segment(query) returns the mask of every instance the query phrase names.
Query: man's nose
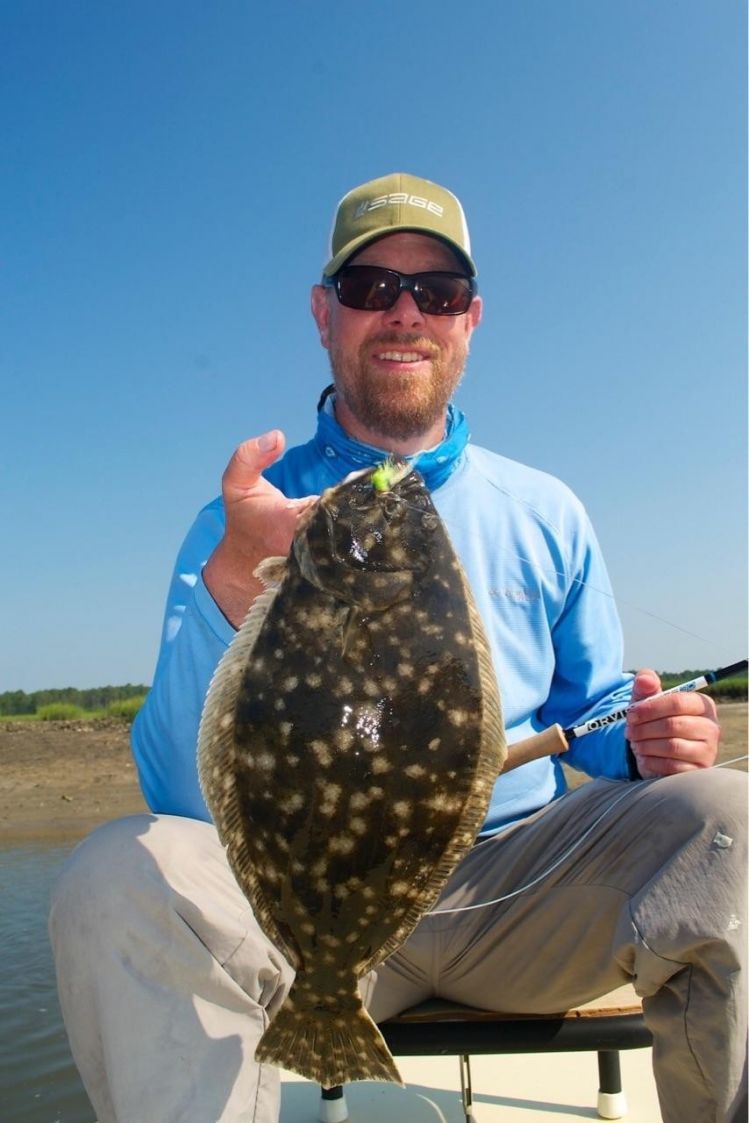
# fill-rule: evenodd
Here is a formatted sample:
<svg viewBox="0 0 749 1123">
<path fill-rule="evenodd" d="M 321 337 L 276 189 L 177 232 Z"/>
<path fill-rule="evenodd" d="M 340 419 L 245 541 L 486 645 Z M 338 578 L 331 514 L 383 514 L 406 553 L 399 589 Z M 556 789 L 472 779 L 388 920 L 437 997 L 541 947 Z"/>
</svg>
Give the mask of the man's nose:
<svg viewBox="0 0 749 1123">
<path fill-rule="evenodd" d="M 393 306 L 384 313 L 386 323 L 395 326 L 423 326 L 425 322 L 425 315 L 421 312 L 412 295 L 408 290 L 402 290 Z"/>
</svg>

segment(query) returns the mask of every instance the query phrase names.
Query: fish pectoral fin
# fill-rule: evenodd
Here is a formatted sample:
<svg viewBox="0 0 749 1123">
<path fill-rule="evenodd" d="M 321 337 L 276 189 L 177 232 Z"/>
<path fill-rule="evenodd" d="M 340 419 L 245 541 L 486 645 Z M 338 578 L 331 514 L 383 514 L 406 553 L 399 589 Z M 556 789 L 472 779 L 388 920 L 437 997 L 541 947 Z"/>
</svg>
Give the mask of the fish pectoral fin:
<svg viewBox="0 0 749 1123">
<path fill-rule="evenodd" d="M 254 574 L 263 584 L 267 588 L 273 588 L 279 586 L 286 573 L 288 560 L 285 556 L 272 556 L 262 560 L 254 570 Z"/>
</svg>

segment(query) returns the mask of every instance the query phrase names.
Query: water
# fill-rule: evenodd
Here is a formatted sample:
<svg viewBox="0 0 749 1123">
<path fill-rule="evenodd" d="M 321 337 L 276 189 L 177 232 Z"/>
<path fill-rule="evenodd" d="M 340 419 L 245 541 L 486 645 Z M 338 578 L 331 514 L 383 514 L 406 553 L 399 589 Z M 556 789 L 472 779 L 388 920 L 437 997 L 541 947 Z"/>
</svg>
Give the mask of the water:
<svg viewBox="0 0 749 1123">
<path fill-rule="evenodd" d="M 47 914 L 50 889 L 73 844 L 38 844 L 0 848 L 0 1123 L 94 1123 L 94 1115 L 80 1081 L 69 1050 L 57 998 L 53 963 L 47 935 Z"/>
</svg>

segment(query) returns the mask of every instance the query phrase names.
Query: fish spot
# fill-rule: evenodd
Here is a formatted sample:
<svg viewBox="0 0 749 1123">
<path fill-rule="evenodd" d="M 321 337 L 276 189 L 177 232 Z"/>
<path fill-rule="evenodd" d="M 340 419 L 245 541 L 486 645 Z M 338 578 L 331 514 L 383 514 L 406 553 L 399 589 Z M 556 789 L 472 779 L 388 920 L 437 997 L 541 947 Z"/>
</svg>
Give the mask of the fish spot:
<svg viewBox="0 0 749 1123">
<path fill-rule="evenodd" d="M 366 820 L 360 817 L 354 817 L 349 820 L 348 824 L 348 828 L 353 834 L 361 836 L 365 835 L 369 829 Z"/>
<path fill-rule="evenodd" d="M 342 787 L 338 784 L 326 781 L 322 779 L 318 779 L 317 784 L 320 790 L 322 799 L 327 802 L 338 804 L 342 793 Z"/>
<path fill-rule="evenodd" d="M 382 755 L 373 756 L 370 766 L 373 773 L 378 774 L 383 774 L 392 770 L 392 766 L 388 760 Z"/>
<path fill-rule="evenodd" d="M 414 673 L 414 668 L 413 664 L 406 662 L 402 662 L 398 664 L 397 669 L 402 678 L 412 678 Z"/>
<path fill-rule="evenodd" d="M 412 813 L 413 807 L 410 801 L 400 800 L 394 802 L 392 806 L 393 813 L 400 818 L 404 818 L 410 816 Z"/>
<path fill-rule="evenodd" d="M 288 814 L 302 809 L 305 801 L 301 792 L 291 792 L 286 798 L 279 801 L 279 808 L 284 812 Z"/>
<path fill-rule="evenodd" d="M 349 729 L 343 728 L 335 730 L 334 740 L 337 747 L 341 750 L 348 750 L 354 742 L 354 735 Z"/>
<path fill-rule="evenodd" d="M 422 777 L 426 774 L 426 770 L 423 765 L 416 763 L 407 766 L 404 770 L 405 774 L 411 778 L 418 779 Z"/>
<path fill-rule="evenodd" d="M 331 853 L 346 855 L 354 851 L 356 844 L 356 839 L 350 835 L 346 834 L 340 834 L 329 838 L 328 847 Z"/>
<path fill-rule="evenodd" d="M 458 727 L 462 727 L 469 723 L 471 716 L 466 710 L 458 709 L 448 710 L 447 716 L 452 725 Z"/>
<path fill-rule="evenodd" d="M 306 684 L 314 689 L 321 687 L 322 682 L 322 676 L 316 672 L 310 672 L 305 677 Z"/>
<path fill-rule="evenodd" d="M 409 886 L 408 882 L 402 880 L 391 882 L 390 891 L 393 896 L 400 897 L 407 895 L 409 891 Z"/>
<path fill-rule="evenodd" d="M 441 744 L 441 738 L 435 738 L 429 741 L 427 748 L 431 751 L 437 751 Z"/>
<path fill-rule="evenodd" d="M 315 739 L 309 744 L 314 753 L 318 763 L 321 767 L 326 768 L 331 765 L 333 758 L 330 748 L 323 740 Z"/>
<path fill-rule="evenodd" d="M 223 715 L 219 722 L 220 728 L 225 729 L 230 728 L 233 724 L 233 713 L 228 713 Z"/>
</svg>

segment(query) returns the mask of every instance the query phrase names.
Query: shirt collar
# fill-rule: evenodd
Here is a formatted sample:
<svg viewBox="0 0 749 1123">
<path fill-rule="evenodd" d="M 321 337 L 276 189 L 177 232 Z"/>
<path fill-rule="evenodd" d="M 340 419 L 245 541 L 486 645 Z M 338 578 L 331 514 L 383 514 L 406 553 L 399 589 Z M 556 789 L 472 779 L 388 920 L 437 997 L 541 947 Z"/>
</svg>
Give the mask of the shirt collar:
<svg viewBox="0 0 749 1123">
<path fill-rule="evenodd" d="M 339 480 L 350 472 L 378 463 L 388 455 L 386 451 L 358 441 L 348 436 L 335 419 L 333 404 L 334 396 L 330 395 L 319 410 L 315 443 L 319 452 L 324 459 L 330 462 L 331 474 L 335 480 Z M 459 465 L 470 436 L 466 419 L 460 410 L 450 403 L 447 413 L 445 436 L 436 447 L 404 457 L 420 472 L 429 490 L 433 491 L 444 483 Z"/>
</svg>

